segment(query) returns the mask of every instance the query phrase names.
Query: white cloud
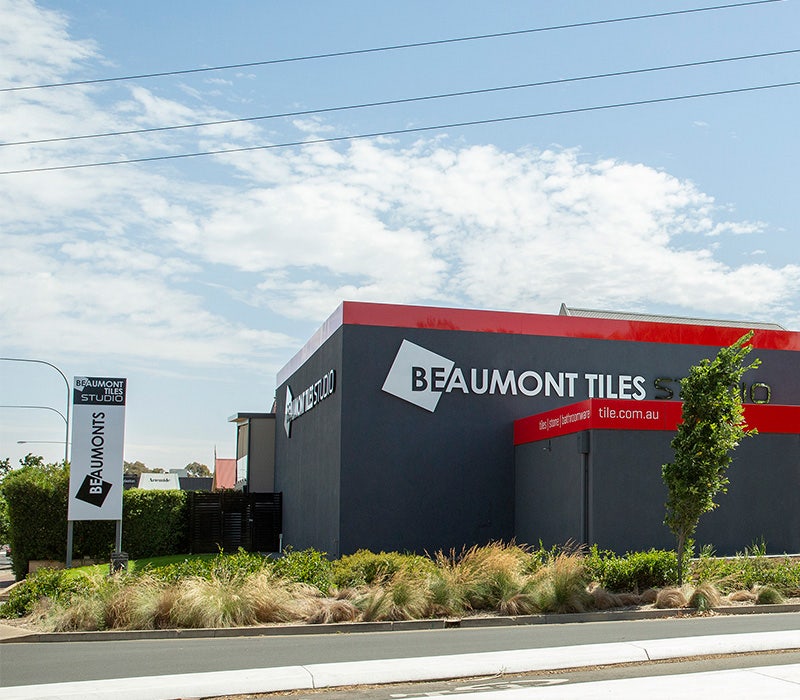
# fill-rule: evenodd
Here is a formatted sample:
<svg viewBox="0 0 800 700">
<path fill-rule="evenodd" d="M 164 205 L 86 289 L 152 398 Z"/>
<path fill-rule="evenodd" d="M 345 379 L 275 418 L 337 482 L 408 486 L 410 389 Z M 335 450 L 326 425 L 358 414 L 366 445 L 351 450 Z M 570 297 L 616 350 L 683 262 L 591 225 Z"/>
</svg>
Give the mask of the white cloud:
<svg viewBox="0 0 800 700">
<path fill-rule="evenodd" d="M 267 156 L 281 174 L 270 183 L 260 183 L 264 170 L 255 156 L 237 165 L 253 173 L 256 184 L 241 197 L 214 207 L 214 212 L 200 228 L 205 254 L 248 272 L 265 272 L 265 281 L 259 286 L 270 308 L 332 309 L 343 297 L 378 301 L 452 303 L 523 310 L 555 311 L 560 300 L 568 299 L 592 306 L 619 307 L 677 304 L 697 313 L 759 315 L 776 311 L 796 293 L 800 276 L 796 267 L 750 269 L 723 265 L 705 239 L 763 231 L 764 223 L 719 220 L 714 201 L 691 184 L 644 165 L 612 161 L 586 162 L 577 150 L 504 152 L 490 145 L 453 149 L 436 142 L 423 142 L 406 149 L 358 141 L 340 152 L 324 146 Z M 751 287 L 741 281 L 756 272 L 762 281 Z"/>
<path fill-rule="evenodd" d="M 593 158 L 578 148 L 506 149 L 441 135 L 410 143 L 387 138 L 256 151 L 148 165 L 108 167 L 0 177 L 0 345 L 23 356 L 52 358 L 76 368 L 109 367 L 135 375 L 154 397 L 168 381 L 171 414 L 188 413 L 203 435 L 177 434 L 170 420 L 139 428 L 145 450 L 154 430 L 165 433 L 160 444 L 181 445 L 207 440 L 234 410 L 269 408 L 274 373 L 343 299 L 461 306 L 555 313 L 562 301 L 581 307 L 643 310 L 665 308 L 690 315 L 777 321 L 791 328 L 800 323 L 800 268 L 764 262 L 777 259 L 767 223 L 742 220 L 692 183 L 642 163 Z M 245 97 L 226 91 L 224 104 L 216 95 L 232 81 L 213 78 L 180 85 L 134 83 L 0 93 L 0 129 L 4 142 L 232 118 L 221 106 L 240 103 Z M 297 141 L 341 128 L 334 122 L 311 118 L 234 124 L 133 136 L 0 148 L 0 171 Z M 96 75 L 103 59 L 93 42 L 71 38 L 66 17 L 25 0 L 0 0 L 0 74 L 4 85 L 55 82 Z M 251 73 L 239 73 L 233 80 L 254 104 L 264 105 Z M 758 234 L 758 251 L 733 258 L 750 234 Z M 304 102 L 302 94 L 284 104 Z"/>
<path fill-rule="evenodd" d="M 680 307 L 692 315 L 744 316 L 772 320 L 798 318 L 798 266 L 728 265 L 719 256 L 727 237 L 766 231 L 762 222 L 738 221 L 692 184 L 640 163 L 590 159 L 578 149 L 506 150 L 490 145 L 455 146 L 441 136 L 404 146 L 387 139 L 227 155 L 163 168 L 131 166 L 0 177 L 0 275 L 0 340 L 36 348 L 56 345 L 73 354 L 123 355 L 155 362 L 246 365 L 288 357 L 301 341 L 285 330 L 288 318 L 315 325 L 346 299 L 402 303 L 429 303 L 555 313 L 560 302 L 599 308 Z M 197 94 L 187 104 L 176 91 L 167 98 L 140 86 L 125 90 L 78 89 L 7 96 L 0 122 L 11 139 L 228 117 Z M 64 18 L 25 1 L 0 0 L 0 14 L 12 29 L 3 33 L 2 69 L 17 80 L 53 80 L 96 58 L 92 44 L 70 40 Z M 3 169 L 43 163 L 174 152 L 176 145 L 210 149 L 269 142 L 268 124 L 245 124 L 170 135 L 74 142 L 56 147 L 0 149 Z M 320 133 L 330 126 L 313 119 L 299 126 Z"/>
<path fill-rule="evenodd" d="M 31 0 L 0 0 L 0 67 L 4 85 L 30 85 L 59 81 L 69 71 L 97 55 L 94 42 L 87 40 L 76 40 L 69 36 L 67 18 L 58 12 L 39 7 Z"/>
</svg>

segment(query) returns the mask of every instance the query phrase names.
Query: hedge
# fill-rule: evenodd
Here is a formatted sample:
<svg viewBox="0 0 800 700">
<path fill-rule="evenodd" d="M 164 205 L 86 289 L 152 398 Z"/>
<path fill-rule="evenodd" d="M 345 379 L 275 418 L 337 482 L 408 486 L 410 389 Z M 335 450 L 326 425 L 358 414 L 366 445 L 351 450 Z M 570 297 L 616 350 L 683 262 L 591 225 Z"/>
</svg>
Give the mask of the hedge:
<svg viewBox="0 0 800 700">
<path fill-rule="evenodd" d="M 188 515 L 187 511 L 188 495 L 185 491 L 172 490 L 166 491 L 131 489 L 123 492 L 123 550 L 127 552 L 131 558 L 139 558 L 181 553 L 188 551 Z"/>
<path fill-rule="evenodd" d="M 63 561 L 66 549 L 69 468 L 62 465 L 25 466 L 6 475 L 0 487 L 7 502 L 14 573 L 18 581 L 26 576 L 29 561 L 41 559 Z M 123 492 L 123 549 L 132 558 L 150 557 L 184 552 L 187 547 L 187 493 L 182 491 L 151 491 L 131 489 Z M 114 547 L 116 524 L 112 521 L 76 521 L 73 530 L 73 558 L 109 559 Z"/>
<path fill-rule="evenodd" d="M 14 573 L 18 581 L 26 575 L 29 561 L 37 559 L 62 559 L 66 548 L 66 526 L 67 512 L 68 470 L 61 465 L 50 465 L 45 467 L 26 466 L 8 473 L 2 481 L 2 490 L 7 504 Z"/>
</svg>

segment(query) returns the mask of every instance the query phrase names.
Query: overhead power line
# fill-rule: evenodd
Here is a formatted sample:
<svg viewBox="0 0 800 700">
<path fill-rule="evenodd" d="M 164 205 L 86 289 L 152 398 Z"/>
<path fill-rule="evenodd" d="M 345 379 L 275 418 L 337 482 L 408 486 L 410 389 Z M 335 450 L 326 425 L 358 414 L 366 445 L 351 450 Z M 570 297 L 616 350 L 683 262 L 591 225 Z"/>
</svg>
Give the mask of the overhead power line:
<svg viewBox="0 0 800 700">
<path fill-rule="evenodd" d="M 527 83 L 406 98 L 370 102 L 339 106 L 212 121 L 88 134 L 37 139 L 0 143 L 0 147 L 11 146 L 36 145 L 81 140 L 136 135 L 194 128 L 226 125 L 282 118 L 316 115 L 327 113 L 410 103 L 501 92 L 575 82 L 648 73 L 661 71 L 788 55 L 800 53 L 800 49 L 780 51 L 690 62 L 653 67 L 634 69 Z"/>
<path fill-rule="evenodd" d="M 494 124 L 540 118 L 670 102 L 798 86 L 800 81 L 781 83 L 650 99 L 521 115 L 400 129 L 272 144 L 197 152 L 146 157 L 89 163 L 0 171 L 0 175 L 6 175 L 70 170 L 117 165 L 145 163 L 217 155 L 222 155 L 292 147 L 315 145 L 389 136 L 393 136 L 473 126 Z"/>
<path fill-rule="evenodd" d="M 0 88 L 0 92 L 9 92 L 118 82 L 230 70 L 359 55 L 491 39 L 625 22 L 738 8 L 742 7 L 780 2 L 785 0 L 750 0 L 743 2 L 605 19 L 486 34 L 359 49 L 225 65 L 102 78 L 33 85 Z"/>
</svg>

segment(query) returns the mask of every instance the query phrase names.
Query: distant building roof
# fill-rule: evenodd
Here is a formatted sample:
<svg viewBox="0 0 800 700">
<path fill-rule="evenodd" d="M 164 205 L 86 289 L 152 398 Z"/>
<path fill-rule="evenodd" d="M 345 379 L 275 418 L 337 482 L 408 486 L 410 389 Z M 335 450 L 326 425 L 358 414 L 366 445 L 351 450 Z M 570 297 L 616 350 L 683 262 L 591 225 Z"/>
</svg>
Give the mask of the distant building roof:
<svg viewBox="0 0 800 700">
<path fill-rule="evenodd" d="M 179 482 L 181 490 L 186 491 L 211 491 L 213 486 L 213 477 L 183 477 L 179 476 Z"/>
<path fill-rule="evenodd" d="M 236 481 L 236 470 L 237 460 L 233 458 L 215 458 L 213 490 L 228 489 L 234 488 Z"/>
<path fill-rule="evenodd" d="M 562 302 L 559 315 L 565 316 L 586 317 L 608 319 L 695 325 L 731 327 L 737 327 L 745 329 L 774 330 L 786 331 L 780 324 L 748 321 L 708 319 L 639 313 L 585 309 L 568 307 Z"/>
<path fill-rule="evenodd" d="M 148 472 L 140 475 L 138 488 L 148 490 L 180 490 L 180 485 L 178 475 L 171 473 L 152 473 Z"/>
</svg>

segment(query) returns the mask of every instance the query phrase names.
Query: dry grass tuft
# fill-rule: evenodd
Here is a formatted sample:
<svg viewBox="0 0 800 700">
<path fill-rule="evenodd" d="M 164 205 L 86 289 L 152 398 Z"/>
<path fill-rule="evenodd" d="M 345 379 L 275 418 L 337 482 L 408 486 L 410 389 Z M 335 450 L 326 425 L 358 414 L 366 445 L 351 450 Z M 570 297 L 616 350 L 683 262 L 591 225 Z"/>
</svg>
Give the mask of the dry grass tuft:
<svg viewBox="0 0 800 700">
<path fill-rule="evenodd" d="M 746 590 L 738 590 L 728 594 L 727 599 L 731 602 L 742 602 L 751 603 L 756 600 L 757 596 L 754 592 Z"/>
<path fill-rule="evenodd" d="M 372 586 L 365 589 L 354 602 L 360 613 L 360 619 L 365 622 L 382 620 L 388 606 L 386 590 L 379 586 Z"/>
<path fill-rule="evenodd" d="M 251 625 L 257 620 L 240 594 L 240 586 L 233 582 L 213 576 L 209 579 L 194 577 L 180 581 L 176 586 L 177 596 L 171 611 L 171 620 L 177 627 L 196 628 L 219 628 Z"/>
<path fill-rule="evenodd" d="M 659 590 L 655 600 L 655 607 L 663 609 L 674 609 L 687 607 L 688 599 L 685 592 L 680 588 L 669 587 Z"/>
<path fill-rule="evenodd" d="M 658 592 L 655 588 L 648 588 L 639 595 L 640 600 L 641 604 L 654 604 L 657 598 Z"/>
<path fill-rule="evenodd" d="M 382 616 L 383 620 L 406 620 L 421 619 L 425 617 L 425 613 L 429 607 L 428 602 L 429 592 L 426 578 L 420 577 L 410 572 L 398 571 L 393 577 L 386 588 L 386 594 L 387 604 Z"/>
<path fill-rule="evenodd" d="M 457 558 L 453 552 L 448 556 L 439 551 L 436 557 L 436 570 L 428 577 L 429 603 L 428 614 L 436 616 L 456 615 L 469 611 L 490 611 L 505 615 L 519 615 L 537 611 L 537 607 L 530 597 L 529 591 L 530 577 L 525 572 L 531 557 L 525 549 L 514 544 L 492 543 L 482 547 L 475 546 L 465 551 Z"/>
<path fill-rule="evenodd" d="M 301 619 L 307 601 L 316 600 L 322 596 L 316 587 L 306 584 L 288 584 L 282 579 L 277 578 L 269 571 L 264 569 L 250 575 L 241 583 L 239 592 L 248 614 L 252 617 L 253 623 L 281 623 Z"/>
<path fill-rule="evenodd" d="M 616 595 L 620 606 L 624 607 L 637 606 L 643 604 L 642 596 L 634 593 L 621 593 Z"/>
<path fill-rule="evenodd" d="M 561 553 L 534 574 L 531 594 L 539 610 L 543 612 L 560 613 L 583 612 L 590 606 L 592 599 L 587 590 L 587 575 L 583 557 L 577 554 L 571 554 Z"/>
<path fill-rule="evenodd" d="M 148 576 L 143 576 L 131 583 L 121 583 L 110 590 L 105 602 L 105 622 L 107 629 L 159 629 L 173 627 L 171 620 L 171 613 L 177 597 L 177 589 Z"/>
<path fill-rule="evenodd" d="M 78 631 L 95 631 L 103 628 L 104 611 L 102 601 L 94 596 L 80 598 L 75 598 L 69 606 L 54 608 L 48 616 L 47 625 L 53 632 Z"/>
<path fill-rule="evenodd" d="M 614 608 L 619 607 L 619 596 L 608 591 L 598 584 L 594 583 L 587 588 L 588 593 L 591 598 L 591 603 L 592 607 L 598 610 L 608 610 Z"/>
<path fill-rule="evenodd" d="M 324 598 L 309 603 L 304 618 L 305 622 L 312 624 L 322 624 L 348 622 L 356 622 L 359 618 L 360 612 L 353 602 L 349 600 L 330 598 Z"/>
<path fill-rule="evenodd" d="M 722 601 L 721 594 L 714 584 L 707 582 L 700 583 L 688 599 L 688 606 L 696 609 L 699 611 L 706 611 L 720 606 Z"/>
<path fill-rule="evenodd" d="M 447 565 L 439 568 L 430 574 L 427 581 L 428 591 L 427 608 L 425 612 L 426 617 L 431 618 L 457 616 L 464 613 L 469 607 L 466 598 L 466 590 L 460 578 L 460 572 L 453 566 Z"/>
</svg>

